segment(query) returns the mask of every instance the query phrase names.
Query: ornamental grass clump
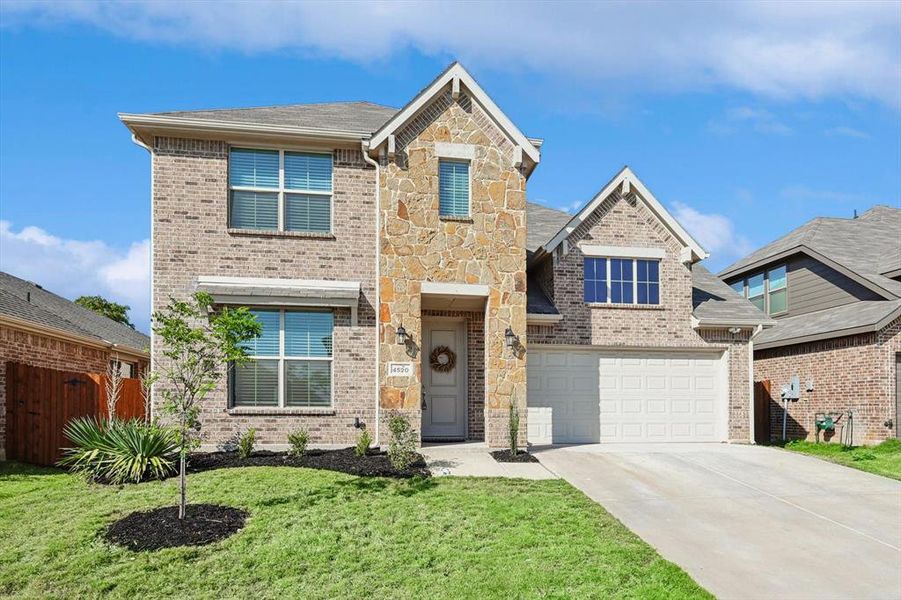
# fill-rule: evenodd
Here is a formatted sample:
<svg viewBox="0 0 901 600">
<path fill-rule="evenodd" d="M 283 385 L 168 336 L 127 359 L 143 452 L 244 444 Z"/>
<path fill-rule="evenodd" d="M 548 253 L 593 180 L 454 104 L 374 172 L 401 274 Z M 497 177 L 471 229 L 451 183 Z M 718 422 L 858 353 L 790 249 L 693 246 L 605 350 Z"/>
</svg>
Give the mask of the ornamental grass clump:
<svg viewBox="0 0 901 600">
<path fill-rule="evenodd" d="M 138 420 L 106 420 L 89 417 L 72 419 L 65 427 L 64 432 L 74 447 L 64 449 L 64 456 L 58 464 L 95 481 L 118 484 L 130 482 L 136 483 L 152 479 L 162 479 L 174 473 L 178 450 L 177 435 L 172 429 L 142 422 Z"/>
</svg>

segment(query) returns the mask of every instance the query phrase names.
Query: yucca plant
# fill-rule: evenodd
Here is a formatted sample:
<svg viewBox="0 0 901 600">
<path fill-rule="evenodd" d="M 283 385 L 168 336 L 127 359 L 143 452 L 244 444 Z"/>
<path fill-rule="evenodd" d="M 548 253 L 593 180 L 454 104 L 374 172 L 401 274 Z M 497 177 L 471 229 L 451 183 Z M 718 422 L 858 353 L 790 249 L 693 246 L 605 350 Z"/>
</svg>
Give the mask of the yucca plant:
<svg viewBox="0 0 901 600">
<path fill-rule="evenodd" d="M 135 420 L 96 420 L 92 416 L 70 420 L 65 429 L 65 433 L 75 447 L 65 449 L 65 455 L 59 464 L 95 480 L 116 483 L 135 482 L 164 477 L 175 472 L 175 462 L 178 451 L 177 436 L 173 430 Z"/>
</svg>

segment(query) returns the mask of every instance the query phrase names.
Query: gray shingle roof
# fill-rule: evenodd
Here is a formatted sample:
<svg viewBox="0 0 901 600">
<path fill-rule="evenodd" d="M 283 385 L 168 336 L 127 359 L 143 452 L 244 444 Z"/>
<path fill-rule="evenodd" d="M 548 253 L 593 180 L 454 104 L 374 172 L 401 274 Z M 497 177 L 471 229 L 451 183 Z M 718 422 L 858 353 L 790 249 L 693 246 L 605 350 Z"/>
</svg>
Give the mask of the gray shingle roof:
<svg viewBox="0 0 901 600">
<path fill-rule="evenodd" d="M 269 125 L 278 125 L 365 134 L 373 133 L 397 113 L 398 109 L 367 102 L 331 102 L 333 103 L 299 104 L 245 108 L 181 111 L 154 113 L 160 116 L 178 117 L 214 121 L 247 123 Z"/>
<path fill-rule="evenodd" d="M 533 252 L 549 241 L 572 219 L 572 215 L 562 211 L 531 202 L 527 202 L 527 250 Z"/>
<path fill-rule="evenodd" d="M 757 324 L 771 324 L 775 322 L 726 284 L 722 280 L 700 264 L 694 264 L 692 268 L 692 280 L 693 288 L 692 299 L 694 316 L 702 323 L 710 323 L 736 325 Z"/>
<path fill-rule="evenodd" d="M 770 257 L 803 246 L 816 252 L 854 272 L 860 277 L 878 286 L 896 297 L 901 298 L 901 282 L 894 281 L 881 274 L 892 270 L 892 266 L 901 265 L 901 208 L 876 205 L 856 219 L 828 218 L 816 218 L 731 265 L 719 274 L 725 277 L 729 277 L 764 262 Z"/>
<path fill-rule="evenodd" d="M 755 347 L 786 345 L 798 340 L 814 336 L 837 337 L 850 334 L 856 329 L 865 328 L 872 328 L 901 308 L 901 300 L 877 300 L 873 301 L 860 301 L 810 313 L 779 319 L 775 326 L 760 333 L 755 339 Z"/>
<path fill-rule="evenodd" d="M 0 272 L 0 314 L 78 335 L 112 343 L 142 351 L 149 347 L 150 340 L 148 336 L 129 327 L 98 314 L 44 289 L 33 283 L 13 276 L 4 272 Z"/>
<path fill-rule="evenodd" d="M 533 277 L 527 277 L 527 314 L 559 314 L 559 312 L 540 286 L 537 280 Z"/>
</svg>

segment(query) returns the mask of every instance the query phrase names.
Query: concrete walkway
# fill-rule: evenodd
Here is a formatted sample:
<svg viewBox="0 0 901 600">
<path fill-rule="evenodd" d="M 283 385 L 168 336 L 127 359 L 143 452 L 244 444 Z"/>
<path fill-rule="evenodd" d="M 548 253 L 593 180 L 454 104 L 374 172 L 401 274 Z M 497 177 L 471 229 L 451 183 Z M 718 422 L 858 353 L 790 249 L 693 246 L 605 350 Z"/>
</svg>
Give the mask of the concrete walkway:
<svg viewBox="0 0 901 600">
<path fill-rule="evenodd" d="M 539 463 L 499 463 L 491 456 L 485 442 L 467 442 L 466 443 L 424 444 L 420 451 L 426 459 L 427 466 L 435 476 L 458 476 L 499 477 L 533 479 L 556 479 L 556 476 Z"/>
<path fill-rule="evenodd" d="M 664 556 L 684 568 L 696 581 L 720 598 L 888 598 L 901 599 L 901 482 L 775 448 L 717 444 L 661 444 L 653 445 L 586 445 L 533 450 L 543 464 L 594 499 Z"/>
</svg>

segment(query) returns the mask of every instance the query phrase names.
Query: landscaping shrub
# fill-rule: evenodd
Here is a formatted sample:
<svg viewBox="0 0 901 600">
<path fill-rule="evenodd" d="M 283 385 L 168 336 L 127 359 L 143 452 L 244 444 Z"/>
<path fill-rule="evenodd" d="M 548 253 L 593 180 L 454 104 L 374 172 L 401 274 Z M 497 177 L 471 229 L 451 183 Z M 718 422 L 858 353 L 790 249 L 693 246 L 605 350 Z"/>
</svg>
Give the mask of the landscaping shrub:
<svg viewBox="0 0 901 600">
<path fill-rule="evenodd" d="M 514 401 L 511 399 L 509 410 L 508 433 L 510 452 L 512 456 L 516 456 L 519 452 L 518 445 L 520 418 L 519 410 Z"/>
<path fill-rule="evenodd" d="M 361 431 L 357 439 L 355 450 L 356 456 L 363 457 L 368 454 L 370 446 L 372 442 L 372 436 L 367 429 L 363 428 Z"/>
<path fill-rule="evenodd" d="M 405 470 L 416 460 L 417 456 L 416 450 L 417 442 L 415 434 L 408 418 L 400 414 L 396 414 L 390 418 L 388 426 L 391 436 L 388 449 L 388 456 L 392 466 L 398 470 Z"/>
<path fill-rule="evenodd" d="M 301 429 L 299 430 L 288 434 L 288 440 L 290 447 L 288 454 L 293 457 L 299 458 L 305 455 L 309 439 L 309 432 L 305 429 Z"/>
<path fill-rule="evenodd" d="M 135 482 L 166 477 L 175 471 L 175 462 L 178 449 L 177 436 L 173 430 L 137 420 L 98 420 L 91 417 L 75 418 L 67 424 L 64 430 L 66 437 L 73 443 L 73 447 L 65 449 L 63 458 L 59 464 L 96 481 L 115 483 Z"/>
<path fill-rule="evenodd" d="M 247 458 L 251 456 L 254 450 L 255 444 L 256 428 L 249 428 L 247 431 L 240 435 L 237 446 L 238 455 L 242 458 Z"/>
</svg>

